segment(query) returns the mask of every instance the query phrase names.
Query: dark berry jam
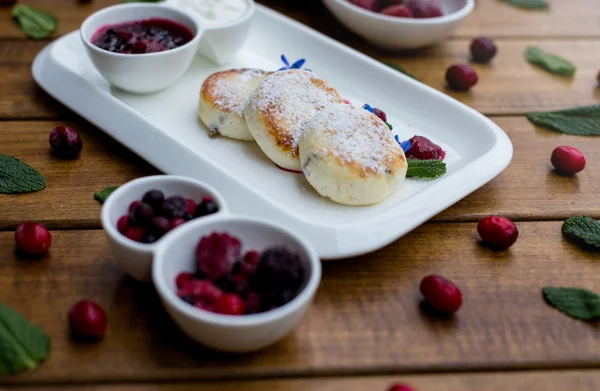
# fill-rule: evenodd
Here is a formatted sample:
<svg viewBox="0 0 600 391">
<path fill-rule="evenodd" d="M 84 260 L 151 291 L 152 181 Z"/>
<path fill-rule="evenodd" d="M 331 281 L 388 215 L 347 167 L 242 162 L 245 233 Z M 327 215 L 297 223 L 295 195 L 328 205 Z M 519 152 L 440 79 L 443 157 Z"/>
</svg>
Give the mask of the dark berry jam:
<svg viewBox="0 0 600 391">
<path fill-rule="evenodd" d="M 443 160 L 446 154 L 444 150 L 438 145 L 434 143 L 426 137 L 420 136 L 415 136 L 410 139 L 411 146 L 409 150 L 405 154 L 406 158 L 411 159 L 425 160 L 434 159 Z"/>
<path fill-rule="evenodd" d="M 181 46 L 191 41 L 194 35 L 187 27 L 172 21 L 164 19 L 152 18 L 154 19 L 141 20 L 122 23 L 103 27 L 96 32 L 92 38 L 92 43 L 96 46 L 100 48 L 111 52 L 129 54 L 138 54 L 159 52 L 176 48 Z"/>
</svg>

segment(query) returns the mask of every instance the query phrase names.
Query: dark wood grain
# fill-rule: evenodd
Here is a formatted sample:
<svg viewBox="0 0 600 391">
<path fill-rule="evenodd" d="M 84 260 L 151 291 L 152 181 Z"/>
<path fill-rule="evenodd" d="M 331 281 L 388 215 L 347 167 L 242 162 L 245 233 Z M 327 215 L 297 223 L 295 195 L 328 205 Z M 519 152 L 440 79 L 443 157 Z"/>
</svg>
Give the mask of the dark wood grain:
<svg viewBox="0 0 600 391">
<path fill-rule="evenodd" d="M 53 355 L 39 370 L 21 376 L 0 378 L 0 382 L 107 381 L 161 380 L 333 374 L 356 374 L 434 370 L 476 370 L 517 368 L 596 367 L 600 361 L 600 337 L 597 323 L 586 323 L 568 318 L 546 304 L 541 295 L 542 286 L 578 286 L 594 290 L 600 286 L 600 277 L 597 272 L 597 254 L 584 252 L 562 238 L 558 222 L 519 223 L 520 239 L 510 251 L 495 252 L 479 244 L 474 224 L 428 224 L 383 250 L 358 259 L 325 264 L 322 282 L 313 305 L 297 330 L 282 342 L 260 353 L 238 356 L 210 352 L 192 343 L 179 332 L 162 309 L 151 285 L 139 284 L 124 276 L 119 266 L 113 260 L 101 231 L 54 231 L 51 252 L 41 260 L 24 260 L 15 256 L 12 232 L 0 233 L 0 298 L 35 323 L 41 325 L 52 338 Z M 109 313 L 109 330 L 104 342 L 89 345 L 70 342 L 67 333 L 66 315 L 73 302 L 84 298 L 97 300 Z M 418 289 L 420 278 L 432 273 L 440 274 L 455 281 L 463 291 L 464 305 L 453 318 L 439 317 L 420 307 L 421 298 Z"/>
</svg>

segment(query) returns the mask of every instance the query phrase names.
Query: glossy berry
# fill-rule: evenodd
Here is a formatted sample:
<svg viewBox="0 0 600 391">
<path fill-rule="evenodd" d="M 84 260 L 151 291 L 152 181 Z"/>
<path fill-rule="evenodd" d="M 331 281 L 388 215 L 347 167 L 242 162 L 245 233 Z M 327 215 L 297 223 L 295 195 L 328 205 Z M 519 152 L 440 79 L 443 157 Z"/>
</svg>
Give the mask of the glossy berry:
<svg viewBox="0 0 600 391">
<path fill-rule="evenodd" d="M 72 128 L 64 126 L 58 126 L 52 130 L 49 136 L 49 143 L 55 155 L 60 158 L 71 159 L 78 156 L 82 149 L 82 141 L 77 132 Z"/>
<path fill-rule="evenodd" d="M 405 6 L 403 5 L 393 5 L 385 8 L 381 11 L 382 14 L 396 17 L 413 18 L 413 14 L 411 10 Z"/>
<path fill-rule="evenodd" d="M 137 206 L 142 202 L 140 201 L 134 201 L 129 205 L 128 210 L 129 213 L 133 213 L 133 212 Z"/>
<path fill-rule="evenodd" d="M 452 314 L 458 310 L 462 304 L 462 294 L 459 288 L 452 282 L 443 277 L 435 275 L 430 275 L 423 279 L 420 284 L 420 291 L 424 298 L 432 307 L 441 312 L 449 314 Z"/>
<path fill-rule="evenodd" d="M 129 227 L 128 220 L 129 220 L 127 215 L 122 215 L 117 222 L 117 229 L 121 234 L 125 234 L 126 232 Z"/>
<path fill-rule="evenodd" d="M 474 39 L 471 43 L 470 49 L 473 60 L 477 62 L 484 63 L 488 62 L 495 56 L 497 52 L 497 48 L 494 42 L 490 38 L 486 37 L 479 37 Z"/>
<path fill-rule="evenodd" d="M 198 204 L 196 209 L 195 212 L 195 217 L 203 217 L 218 212 L 218 207 L 215 202 L 210 199 L 206 199 L 208 200 L 204 200 L 199 204 Z"/>
<path fill-rule="evenodd" d="M 152 207 L 148 204 L 143 202 L 136 206 L 133 212 L 133 217 L 136 224 L 145 226 L 151 223 L 154 216 L 154 211 Z"/>
<path fill-rule="evenodd" d="M 125 236 L 130 239 L 137 242 L 141 242 L 143 241 L 146 234 L 146 232 L 145 228 L 141 227 L 136 227 L 130 226 L 125 233 Z"/>
<path fill-rule="evenodd" d="M 161 216 L 155 216 L 152 220 L 150 227 L 151 232 L 160 237 L 167 233 L 171 228 L 171 222 L 168 218 Z"/>
<path fill-rule="evenodd" d="M 574 175 L 585 168 L 586 162 L 584 155 L 578 149 L 568 146 L 560 146 L 553 150 L 551 157 L 551 162 L 557 171 L 566 175 Z"/>
<path fill-rule="evenodd" d="M 387 122 L 387 117 L 385 112 L 379 109 L 375 108 L 373 108 L 374 114 L 378 117 L 384 122 Z"/>
<path fill-rule="evenodd" d="M 178 218 L 174 218 L 170 220 L 169 230 L 172 230 L 185 223 L 187 221 L 183 218 L 179 217 Z"/>
<path fill-rule="evenodd" d="M 193 278 L 193 274 L 188 272 L 181 272 L 176 278 L 176 285 L 178 289 L 180 289 L 184 287 L 184 283 L 187 281 L 192 279 Z"/>
<path fill-rule="evenodd" d="M 180 217 L 184 217 L 186 213 L 186 203 L 184 198 L 180 196 L 173 196 L 164 200 L 163 207 L 163 214 L 167 217 L 171 218 Z"/>
<path fill-rule="evenodd" d="M 246 252 L 244 256 L 244 262 L 249 264 L 251 265 L 255 265 L 257 264 L 260 257 L 260 253 L 258 251 L 252 250 L 247 252 Z"/>
<path fill-rule="evenodd" d="M 405 155 L 407 159 L 429 160 L 433 159 L 444 160 L 446 152 L 438 145 L 434 143 L 426 137 L 422 136 L 413 136 L 410 140 L 410 147 L 408 151 L 406 151 Z"/>
<path fill-rule="evenodd" d="M 196 249 L 196 262 L 198 269 L 204 273 L 209 279 L 214 281 L 220 278 L 228 276 L 233 266 L 240 257 L 241 249 L 241 243 L 239 239 L 228 234 L 215 232 L 208 236 L 202 237 Z"/>
<path fill-rule="evenodd" d="M 216 302 L 215 309 L 217 313 L 229 315 L 243 315 L 245 312 L 245 303 L 243 299 L 239 295 L 230 293 L 222 295 Z"/>
<path fill-rule="evenodd" d="M 15 239 L 17 247 L 20 251 L 28 255 L 36 256 L 40 256 L 46 253 L 50 247 L 52 242 L 52 237 L 46 227 L 41 224 L 33 222 L 25 222 L 17 227 L 15 234 Z"/>
<path fill-rule="evenodd" d="M 403 5 L 407 7 L 412 13 L 415 18 L 430 18 L 444 16 L 442 11 L 438 0 L 404 0 Z"/>
<path fill-rule="evenodd" d="M 461 64 L 453 65 L 447 70 L 446 75 L 446 81 L 449 87 L 455 90 L 460 91 L 467 91 L 477 83 L 478 77 L 474 69 L 467 65 Z"/>
<path fill-rule="evenodd" d="M 196 210 L 197 205 L 195 201 L 190 199 L 185 199 L 186 207 L 186 215 L 194 215 Z"/>
<path fill-rule="evenodd" d="M 387 391 L 416 391 L 415 389 L 405 384 L 395 384 L 391 386 L 390 386 Z"/>
<path fill-rule="evenodd" d="M 91 301 L 80 301 L 73 306 L 69 312 L 68 319 L 71 333 L 76 336 L 88 338 L 100 338 L 104 336 L 107 326 L 107 315 L 103 308 L 98 304 Z"/>
<path fill-rule="evenodd" d="M 164 193 L 159 190 L 154 189 L 145 193 L 142 199 L 143 202 L 151 206 L 155 213 L 160 213 L 161 211 L 164 200 Z"/>
<path fill-rule="evenodd" d="M 516 241 L 518 237 L 518 230 L 514 222 L 504 217 L 498 216 L 489 216 L 478 222 L 477 230 L 483 241 L 492 247 L 499 249 L 506 249 L 512 246 Z"/>
</svg>

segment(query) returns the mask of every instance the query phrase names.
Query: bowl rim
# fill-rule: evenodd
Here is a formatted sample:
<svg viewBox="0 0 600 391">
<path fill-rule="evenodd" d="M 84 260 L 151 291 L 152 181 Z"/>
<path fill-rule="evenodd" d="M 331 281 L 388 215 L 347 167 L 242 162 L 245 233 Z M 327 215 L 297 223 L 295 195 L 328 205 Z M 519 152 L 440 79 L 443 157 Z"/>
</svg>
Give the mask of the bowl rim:
<svg viewBox="0 0 600 391">
<path fill-rule="evenodd" d="M 245 0 L 248 5 L 248 9 L 246 11 L 242 16 L 227 23 L 210 25 L 203 26 L 203 29 L 205 33 L 222 30 L 243 24 L 253 17 L 256 9 L 256 4 L 254 0 Z M 163 3 L 166 6 L 176 8 L 180 0 L 164 0 Z M 195 15 L 190 12 L 189 15 L 193 18 L 198 20 L 198 24 L 202 26 L 202 21 L 206 20 L 201 17 Z"/>
<path fill-rule="evenodd" d="M 221 194 L 208 184 L 187 177 L 172 175 L 152 175 L 134 179 L 118 187 L 105 201 L 102 206 L 101 213 L 101 223 L 106 234 L 120 245 L 144 252 L 153 252 L 156 247 L 161 243 L 163 239 L 176 230 L 172 230 L 155 242 L 153 243 L 142 243 L 131 240 L 119 232 L 116 227 L 110 220 L 110 212 L 120 207 L 117 203 L 117 199 L 122 195 L 130 191 L 130 187 L 147 184 L 156 183 L 166 183 L 165 186 L 158 185 L 153 188 L 163 191 L 169 186 L 169 182 L 176 182 L 187 183 L 196 187 L 201 188 L 212 196 L 218 204 L 220 210 L 214 215 L 228 214 L 229 212 L 227 205 Z M 176 228 L 180 228 L 196 220 L 194 219 Z M 209 216 L 200 218 L 197 220 L 209 218 Z M 144 195 L 140 194 L 140 199 Z"/>
<path fill-rule="evenodd" d="M 339 4 L 357 14 L 361 14 L 381 21 L 394 22 L 398 24 L 415 25 L 429 25 L 449 23 L 462 19 L 471 13 L 474 8 L 475 0 L 467 0 L 464 6 L 457 11 L 437 17 L 427 18 L 405 18 L 386 15 L 364 9 L 354 4 L 347 0 L 325 0 L 326 3 L 331 2 Z"/>
<path fill-rule="evenodd" d="M 291 316 L 301 310 L 304 305 L 312 299 L 320 283 L 321 277 L 321 260 L 309 242 L 293 231 L 279 224 L 258 218 L 228 214 L 230 215 L 210 216 L 200 220 L 190 222 L 169 234 L 156 250 L 152 266 L 152 280 L 159 295 L 173 307 L 175 311 L 196 322 L 217 326 L 239 328 L 264 325 Z M 168 260 L 167 253 L 171 243 L 180 237 L 188 234 L 201 226 L 209 224 L 217 224 L 224 221 L 235 223 L 240 222 L 254 224 L 260 226 L 267 226 L 282 232 L 297 242 L 307 255 L 311 268 L 310 275 L 305 278 L 306 283 L 302 290 L 289 302 L 280 307 L 260 313 L 237 316 L 214 313 L 196 308 L 181 300 L 167 285 L 162 269 L 162 264 Z"/>
<path fill-rule="evenodd" d="M 101 9 L 88 16 L 82 23 L 79 30 L 80 37 L 88 49 L 100 54 L 117 58 L 142 58 L 164 56 L 174 55 L 177 53 L 197 44 L 202 37 L 205 30 L 198 22 L 199 21 L 188 13 L 177 8 L 163 3 L 123 3 L 110 6 Z M 134 54 L 128 53 L 119 53 L 113 52 L 100 48 L 92 43 L 91 38 L 97 33 L 97 29 L 89 39 L 83 34 L 89 24 L 95 19 L 105 14 L 118 11 L 125 8 L 142 9 L 151 9 L 159 12 L 174 12 L 185 18 L 189 21 L 189 25 L 191 25 L 195 28 L 194 36 L 190 41 L 176 48 L 158 52 Z M 165 20 L 173 20 L 167 16 L 164 16 Z M 131 21 L 139 20 L 132 17 Z"/>
</svg>

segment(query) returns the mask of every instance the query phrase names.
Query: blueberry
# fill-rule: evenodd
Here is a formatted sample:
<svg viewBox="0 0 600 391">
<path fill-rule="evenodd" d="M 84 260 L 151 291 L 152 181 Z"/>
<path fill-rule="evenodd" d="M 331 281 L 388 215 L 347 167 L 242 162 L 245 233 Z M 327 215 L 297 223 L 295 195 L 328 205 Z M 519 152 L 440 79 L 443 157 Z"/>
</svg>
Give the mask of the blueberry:
<svg viewBox="0 0 600 391">
<path fill-rule="evenodd" d="M 212 201 L 204 201 L 197 206 L 195 213 L 195 217 L 203 217 L 218 212 L 219 209 L 216 203 Z"/>
<path fill-rule="evenodd" d="M 156 213 L 160 213 L 164 200 L 164 193 L 159 190 L 154 189 L 145 193 L 142 199 L 142 201 L 150 205 Z"/>
<path fill-rule="evenodd" d="M 135 221 L 138 225 L 149 225 L 154 217 L 154 211 L 152 207 L 148 204 L 143 202 L 136 206 L 133 212 L 133 216 Z"/>
<path fill-rule="evenodd" d="M 185 216 L 186 212 L 186 203 L 184 198 L 180 196 L 172 196 L 163 201 L 163 212 L 165 216 L 170 218 L 181 217 Z"/>
</svg>

